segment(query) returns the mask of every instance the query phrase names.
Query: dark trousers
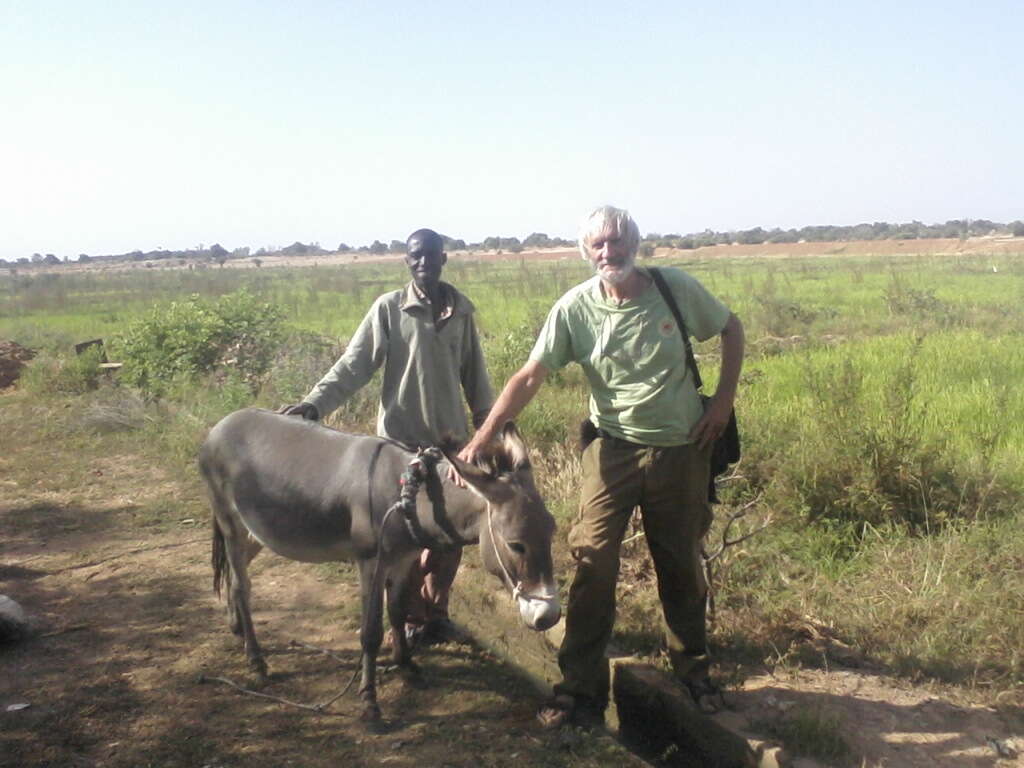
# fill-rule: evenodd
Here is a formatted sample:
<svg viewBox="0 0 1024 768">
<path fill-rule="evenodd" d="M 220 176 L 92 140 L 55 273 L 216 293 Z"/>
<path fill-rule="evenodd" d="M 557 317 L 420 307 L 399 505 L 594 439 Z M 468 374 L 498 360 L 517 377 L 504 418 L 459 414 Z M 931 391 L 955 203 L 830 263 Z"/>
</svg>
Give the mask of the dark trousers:
<svg viewBox="0 0 1024 768">
<path fill-rule="evenodd" d="M 413 565 L 410 574 L 409 604 L 407 620 L 407 624 L 423 626 L 433 620 L 449 619 L 448 611 L 450 591 L 462 558 L 462 547 L 455 547 L 448 550 L 437 550 L 423 549 L 420 557 Z"/>
<path fill-rule="evenodd" d="M 555 693 L 568 693 L 595 708 L 603 709 L 609 701 L 609 666 L 604 654 L 613 630 L 621 543 L 634 507 L 640 507 L 644 532 L 656 571 L 669 653 L 675 674 L 682 679 L 700 678 L 708 672 L 705 616 L 707 588 L 700 555 L 701 543 L 711 523 L 712 514 L 707 495 L 709 476 L 709 450 L 698 450 L 695 444 L 664 448 L 634 444 L 613 438 L 596 438 L 583 454 L 583 480 L 580 511 L 569 537 L 570 550 L 577 564 L 566 611 L 566 630 L 558 658 L 564 681 L 555 686 Z"/>
</svg>

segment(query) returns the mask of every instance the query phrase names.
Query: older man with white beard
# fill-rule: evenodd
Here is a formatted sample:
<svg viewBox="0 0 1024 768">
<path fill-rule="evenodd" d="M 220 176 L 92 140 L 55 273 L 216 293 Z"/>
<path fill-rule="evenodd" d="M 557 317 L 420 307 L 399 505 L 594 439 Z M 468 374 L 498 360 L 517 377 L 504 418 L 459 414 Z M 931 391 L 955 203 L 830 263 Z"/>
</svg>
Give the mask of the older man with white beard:
<svg viewBox="0 0 1024 768">
<path fill-rule="evenodd" d="M 710 675 L 705 613 L 707 591 L 699 551 L 712 517 L 708 496 L 710 447 L 729 422 L 743 359 L 744 339 L 741 321 L 695 279 L 678 268 L 658 269 L 683 318 L 684 332 L 648 270 L 635 266 L 640 237 L 637 225 L 626 211 L 607 206 L 594 210 L 582 223 L 579 240 L 581 253 L 593 266 L 596 276 L 568 291 L 553 307 L 526 364 L 511 377 L 483 425 L 459 455 L 470 461 L 507 421 L 516 417 L 536 394 L 549 372 L 576 361 L 584 370 L 591 388 L 589 419 L 597 436 L 584 450 L 580 512 L 568 538 L 576 570 L 569 597 L 565 635 L 558 658 L 563 678 L 537 715 L 545 727 L 602 723 L 609 696 L 609 667 L 604 653 L 613 631 L 620 546 L 633 509 L 639 505 L 647 541 L 657 573 L 668 648 L 675 675 L 705 712 L 721 701 Z M 722 354 L 718 388 L 706 407 L 702 405 L 687 358 L 684 331 L 701 341 L 720 334 Z"/>
</svg>

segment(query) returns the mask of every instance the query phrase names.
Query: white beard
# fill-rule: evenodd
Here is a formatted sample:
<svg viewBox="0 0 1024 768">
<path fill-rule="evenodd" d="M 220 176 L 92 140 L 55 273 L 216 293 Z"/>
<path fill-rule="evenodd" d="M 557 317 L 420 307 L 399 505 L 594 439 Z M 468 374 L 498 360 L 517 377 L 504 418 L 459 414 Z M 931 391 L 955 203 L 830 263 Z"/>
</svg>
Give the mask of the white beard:
<svg viewBox="0 0 1024 768">
<path fill-rule="evenodd" d="M 635 269 L 635 256 L 632 256 L 621 267 L 602 266 L 597 268 L 596 271 L 600 278 L 612 285 L 618 285 L 628 279 Z"/>
</svg>

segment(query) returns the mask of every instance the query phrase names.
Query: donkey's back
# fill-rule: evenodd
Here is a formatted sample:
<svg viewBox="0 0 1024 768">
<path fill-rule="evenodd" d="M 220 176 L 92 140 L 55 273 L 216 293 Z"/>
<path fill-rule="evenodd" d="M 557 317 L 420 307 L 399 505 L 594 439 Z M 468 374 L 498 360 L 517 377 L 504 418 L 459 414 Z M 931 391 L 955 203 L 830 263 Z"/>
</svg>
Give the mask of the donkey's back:
<svg viewBox="0 0 1024 768">
<path fill-rule="evenodd" d="M 224 417 L 210 432 L 199 453 L 199 467 L 210 490 L 216 519 L 223 527 L 234 528 L 233 522 L 239 522 L 258 542 L 278 554 L 294 560 L 316 562 L 371 556 L 376 546 L 372 517 L 376 500 L 372 480 L 377 469 L 388 475 L 402 458 L 400 449 L 380 438 L 342 433 L 309 421 L 260 409 L 243 409 Z M 386 506 L 386 498 L 378 501 Z"/>
</svg>

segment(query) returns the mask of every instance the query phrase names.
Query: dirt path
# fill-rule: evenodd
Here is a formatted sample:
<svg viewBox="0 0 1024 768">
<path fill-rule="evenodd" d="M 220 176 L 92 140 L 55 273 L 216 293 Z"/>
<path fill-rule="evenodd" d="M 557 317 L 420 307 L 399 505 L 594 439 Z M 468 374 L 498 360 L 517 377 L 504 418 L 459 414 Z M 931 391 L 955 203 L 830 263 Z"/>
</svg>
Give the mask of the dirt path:
<svg viewBox="0 0 1024 768">
<path fill-rule="evenodd" d="M 477 648 L 449 645 L 428 649 L 417 657 L 431 688 L 407 691 L 395 674 L 383 673 L 379 697 L 388 722 L 385 733 L 372 736 L 355 720 L 359 700 L 351 692 L 321 715 L 240 694 L 225 685 L 198 682 L 201 675 L 227 677 L 243 685 L 250 682 L 244 657 L 212 593 L 207 515 L 199 489 L 131 451 L 128 437 L 97 438 L 68 432 L 48 414 L 16 396 L 0 395 L 0 434 L 5 435 L 0 464 L 0 592 L 16 600 L 34 620 L 40 633 L 29 641 L 0 648 L 0 766 L 217 766 L 545 766 L 622 764 L 610 740 L 575 740 L 540 734 L 534 727 L 535 691 L 513 671 Z M 266 693 L 303 702 L 323 702 L 345 687 L 359 663 L 354 571 L 346 566 L 310 567 L 262 554 L 253 564 L 254 615 L 272 675 Z M 294 640 L 330 650 L 334 657 L 292 644 Z"/>
</svg>

